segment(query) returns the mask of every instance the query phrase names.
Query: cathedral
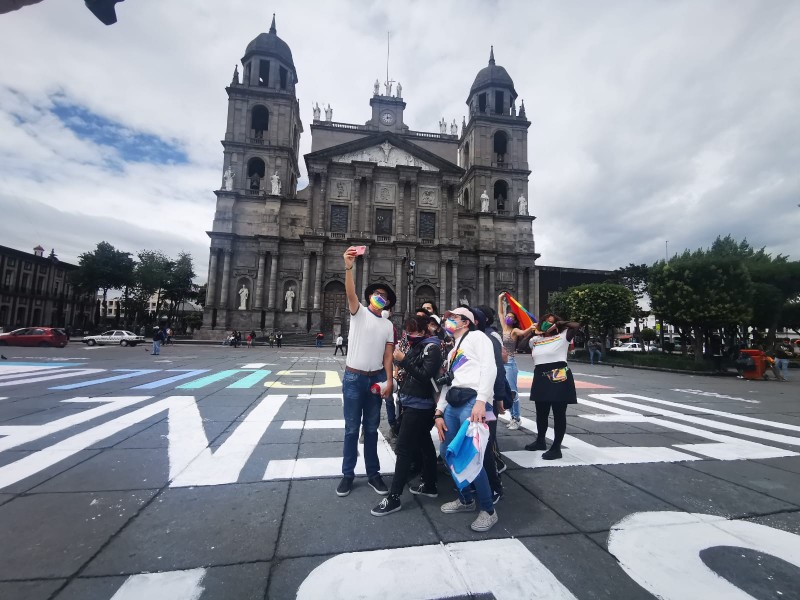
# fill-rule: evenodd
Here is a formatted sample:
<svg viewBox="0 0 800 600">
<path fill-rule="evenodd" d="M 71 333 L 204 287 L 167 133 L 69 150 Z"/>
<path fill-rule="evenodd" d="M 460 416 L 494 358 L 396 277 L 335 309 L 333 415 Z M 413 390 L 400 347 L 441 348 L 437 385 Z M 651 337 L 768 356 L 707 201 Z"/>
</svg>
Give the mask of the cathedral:
<svg viewBox="0 0 800 600">
<path fill-rule="evenodd" d="M 373 83 L 368 120 L 362 124 L 334 122 L 331 108 L 314 106 L 310 131 L 313 147 L 304 158 L 309 184 L 298 192 L 300 135 L 304 132 L 296 90 L 299 79 L 289 46 L 277 34 L 274 17 L 270 30 L 250 41 L 230 84 L 221 181 L 210 238 L 210 254 L 203 336 L 221 338 L 223 330 L 281 330 L 285 333 L 324 332 L 327 336 L 345 330 L 347 319 L 342 253 L 352 244 L 368 247 L 355 265 L 358 294 L 371 282 L 383 282 L 394 288 L 398 299 L 392 317 L 399 320 L 425 301 L 433 301 L 442 311 L 462 303 L 496 305 L 497 294 L 506 289 L 528 307 L 538 306 L 537 269 L 528 192 L 527 132 L 530 125 L 509 73 L 495 62 L 493 49 L 469 88 L 464 85 L 468 116 L 461 124 L 440 122 L 438 132 L 412 131 L 405 123 L 402 85 Z"/>
</svg>

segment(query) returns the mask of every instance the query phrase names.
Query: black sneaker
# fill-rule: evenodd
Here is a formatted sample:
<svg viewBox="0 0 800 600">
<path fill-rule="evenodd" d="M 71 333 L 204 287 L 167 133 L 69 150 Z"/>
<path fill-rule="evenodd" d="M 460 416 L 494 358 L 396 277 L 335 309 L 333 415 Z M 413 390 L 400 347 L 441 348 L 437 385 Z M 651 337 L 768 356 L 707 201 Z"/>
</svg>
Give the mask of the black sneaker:
<svg viewBox="0 0 800 600">
<path fill-rule="evenodd" d="M 551 447 L 548 451 L 542 454 L 542 460 L 553 460 L 562 458 L 562 454 L 560 448 L 556 447 Z"/>
<path fill-rule="evenodd" d="M 546 444 L 545 440 L 541 439 L 542 440 L 538 439 L 533 442 L 525 446 L 525 450 L 532 451 L 542 450 L 546 450 Z"/>
<path fill-rule="evenodd" d="M 496 504 L 502 499 L 503 495 L 502 491 L 492 491 L 492 504 Z"/>
<path fill-rule="evenodd" d="M 387 515 L 401 510 L 402 506 L 399 496 L 395 495 L 390 495 L 382 500 L 376 507 L 371 510 L 371 514 L 378 517 Z"/>
<path fill-rule="evenodd" d="M 337 487 L 336 492 L 337 496 L 344 497 L 348 495 L 351 491 L 353 484 L 354 480 L 353 478 L 343 477 Z"/>
<path fill-rule="evenodd" d="M 383 481 L 381 475 L 379 474 L 368 479 L 368 484 L 372 487 L 374 491 L 380 495 L 384 496 L 388 495 L 389 491 L 387 487 Z"/>
<path fill-rule="evenodd" d="M 505 462 L 504 461 L 500 459 L 496 459 L 496 465 L 497 473 L 500 474 L 506 471 L 507 470 L 507 466 Z"/>
<path fill-rule="evenodd" d="M 410 492 L 415 495 L 422 495 L 431 498 L 438 498 L 438 492 L 437 488 L 432 486 L 426 487 L 425 483 L 421 483 L 421 484 L 417 486 L 409 487 Z"/>
</svg>

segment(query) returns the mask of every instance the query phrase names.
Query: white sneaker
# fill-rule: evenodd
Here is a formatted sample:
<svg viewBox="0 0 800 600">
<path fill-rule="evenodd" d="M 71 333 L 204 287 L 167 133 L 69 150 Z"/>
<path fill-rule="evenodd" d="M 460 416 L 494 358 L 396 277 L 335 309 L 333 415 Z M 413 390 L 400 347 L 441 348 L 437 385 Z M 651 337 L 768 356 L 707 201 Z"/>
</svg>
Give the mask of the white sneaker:
<svg viewBox="0 0 800 600">
<path fill-rule="evenodd" d="M 520 429 L 520 422 L 518 419 L 512 418 L 508 426 L 509 431 L 510 430 L 516 430 Z"/>
<path fill-rule="evenodd" d="M 498 521 L 498 516 L 496 510 L 491 514 L 485 511 L 480 511 L 477 518 L 475 520 L 471 525 L 471 529 L 474 531 L 483 532 L 490 530 Z"/>
<path fill-rule="evenodd" d="M 442 505 L 440 510 L 444 513 L 473 512 L 475 508 L 476 504 L 474 500 L 471 503 L 467 504 L 462 503 L 460 499 L 456 499 Z"/>
</svg>

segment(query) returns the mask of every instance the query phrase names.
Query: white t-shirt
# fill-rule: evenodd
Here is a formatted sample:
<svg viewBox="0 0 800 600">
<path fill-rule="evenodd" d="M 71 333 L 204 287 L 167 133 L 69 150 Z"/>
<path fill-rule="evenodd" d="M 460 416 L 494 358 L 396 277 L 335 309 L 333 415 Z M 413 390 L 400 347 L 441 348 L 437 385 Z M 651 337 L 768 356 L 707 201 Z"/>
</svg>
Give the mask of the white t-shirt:
<svg viewBox="0 0 800 600">
<path fill-rule="evenodd" d="M 534 365 L 546 364 L 557 362 L 566 362 L 570 343 L 567 339 L 567 330 L 552 336 L 537 336 L 533 338 L 530 343 Z"/>
<path fill-rule="evenodd" d="M 336 343 L 337 346 L 342 346 L 343 344 L 343 338 L 340 334 L 336 339 L 335 343 Z"/>
<path fill-rule="evenodd" d="M 383 360 L 386 344 L 394 344 L 394 329 L 392 324 L 388 319 L 384 319 L 372 313 L 366 306 L 360 304 L 356 314 L 351 315 L 346 366 L 363 371 L 371 371 L 384 370 Z"/>
</svg>

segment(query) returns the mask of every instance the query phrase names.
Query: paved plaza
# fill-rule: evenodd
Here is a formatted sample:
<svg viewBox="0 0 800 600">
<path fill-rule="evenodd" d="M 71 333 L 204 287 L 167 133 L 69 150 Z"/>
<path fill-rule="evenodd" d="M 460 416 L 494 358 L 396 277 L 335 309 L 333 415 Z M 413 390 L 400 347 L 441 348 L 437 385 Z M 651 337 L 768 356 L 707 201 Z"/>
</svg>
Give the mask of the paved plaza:
<svg viewBox="0 0 800 600">
<path fill-rule="evenodd" d="M 65 349 L 2 348 L 7 360 L 0 361 L 0 598 L 18 600 L 200 599 L 507 598 L 579 599 L 800 598 L 800 372 L 789 383 L 750 381 L 575 364 L 579 404 L 570 408 L 563 460 L 547 462 L 522 447 L 532 440 L 533 404 L 523 395 L 523 430 L 497 429 L 507 463 L 498 524 L 485 535 L 469 530 L 474 514 L 441 514 L 439 506 L 455 497 L 448 474 L 440 469 L 438 500 L 403 494 L 403 511 L 380 519 L 369 514 L 380 498 L 360 476 L 350 497 L 336 497 L 343 433 L 340 384 L 345 361 L 331 349 L 171 346 L 152 357 L 148 348 L 94 347 L 73 343 Z M 384 415 L 378 445 L 383 474 L 390 481 L 395 457 Z M 531 357 L 521 356 L 520 389 L 530 390 Z"/>
</svg>

